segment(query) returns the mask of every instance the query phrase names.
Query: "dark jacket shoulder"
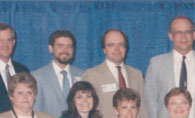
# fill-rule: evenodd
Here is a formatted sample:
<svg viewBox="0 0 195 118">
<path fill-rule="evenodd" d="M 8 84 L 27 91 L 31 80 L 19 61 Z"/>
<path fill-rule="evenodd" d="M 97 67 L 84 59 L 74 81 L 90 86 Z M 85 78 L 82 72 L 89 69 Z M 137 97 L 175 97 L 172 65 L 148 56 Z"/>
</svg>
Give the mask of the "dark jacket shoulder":
<svg viewBox="0 0 195 118">
<path fill-rule="evenodd" d="M 12 61 L 12 63 L 16 72 L 16 73 L 21 72 L 29 72 L 29 70 L 25 65 L 18 63 L 20 62 Z"/>
</svg>

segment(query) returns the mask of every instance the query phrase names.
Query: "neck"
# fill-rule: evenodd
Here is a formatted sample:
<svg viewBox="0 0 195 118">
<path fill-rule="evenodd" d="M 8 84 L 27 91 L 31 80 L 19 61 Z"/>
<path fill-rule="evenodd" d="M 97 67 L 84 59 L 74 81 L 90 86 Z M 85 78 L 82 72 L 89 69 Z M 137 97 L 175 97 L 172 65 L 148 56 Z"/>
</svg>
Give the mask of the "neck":
<svg viewBox="0 0 195 118">
<path fill-rule="evenodd" d="M 81 113 L 79 114 L 83 117 L 81 118 L 88 118 L 89 114 L 90 113 Z"/>
<path fill-rule="evenodd" d="M 185 50 L 183 51 L 174 49 L 177 51 L 177 52 L 184 56 L 187 55 L 191 50 L 192 52 L 192 49 L 187 51 Z"/>
<path fill-rule="evenodd" d="M 61 64 L 55 60 L 53 61 L 62 69 L 63 69 L 69 64 Z"/>
<path fill-rule="evenodd" d="M 4 58 L 0 57 L 0 61 L 1 60 L 6 63 L 10 62 L 9 61 L 9 58 Z"/>
<path fill-rule="evenodd" d="M 15 113 L 15 115 L 20 116 L 32 116 L 32 109 L 24 109 L 20 110 L 22 109 L 13 108 L 13 109 Z"/>
</svg>

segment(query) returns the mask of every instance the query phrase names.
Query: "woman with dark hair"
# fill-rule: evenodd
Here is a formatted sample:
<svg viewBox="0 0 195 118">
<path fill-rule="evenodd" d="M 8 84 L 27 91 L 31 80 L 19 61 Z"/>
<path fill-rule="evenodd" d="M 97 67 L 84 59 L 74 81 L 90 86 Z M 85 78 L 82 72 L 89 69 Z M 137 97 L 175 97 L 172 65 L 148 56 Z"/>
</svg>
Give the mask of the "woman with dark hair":
<svg viewBox="0 0 195 118">
<path fill-rule="evenodd" d="M 119 89 L 114 95 L 113 98 L 113 106 L 116 113 L 118 117 L 119 118 L 137 118 L 137 115 L 139 111 L 141 101 L 140 94 L 132 89 L 130 88 L 123 88 Z"/>
<path fill-rule="evenodd" d="M 98 105 L 99 100 L 94 88 L 93 87 L 90 83 L 82 81 L 75 83 L 72 87 L 70 91 L 67 99 L 68 109 L 68 110 L 63 112 L 61 117 L 59 118 L 101 118 L 101 116 L 97 110 L 96 109 Z"/>
</svg>

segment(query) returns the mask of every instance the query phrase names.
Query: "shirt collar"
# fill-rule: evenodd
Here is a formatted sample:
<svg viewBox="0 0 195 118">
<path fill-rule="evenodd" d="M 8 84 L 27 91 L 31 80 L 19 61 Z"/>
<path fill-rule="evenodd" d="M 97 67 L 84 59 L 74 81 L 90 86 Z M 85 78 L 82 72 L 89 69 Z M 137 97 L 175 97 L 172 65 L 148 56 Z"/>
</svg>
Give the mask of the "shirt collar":
<svg viewBox="0 0 195 118">
<path fill-rule="evenodd" d="M 109 67 L 117 68 L 116 67 L 117 65 L 110 61 L 111 60 L 106 59 L 106 62 Z M 121 66 L 122 69 L 124 66 L 124 62 L 123 62 L 118 66 Z"/>
<path fill-rule="evenodd" d="M 53 60 L 52 62 L 53 66 L 56 73 L 59 73 L 63 70 L 67 72 L 68 74 L 70 71 L 70 65 L 69 64 L 63 69 L 61 69 Z"/>
<path fill-rule="evenodd" d="M 10 58 L 8 62 L 8 63 L 3 62 L 5 61 L 0 60 L 0 69 L 1 71 L 4 70 L 7 64 L 12 67 L 12 62 Z"/>
<path fill-rule="evenodd" d="M 182 60 L 182 59 L 184 55 L 181 54 L 175 50 L 173 50 L 174 59 L 177 61 Z M 186 59 L 192 58 L 193 56 L 193 50 L 192 50 L 184 56 L 186 56 Z"/>
</svg>

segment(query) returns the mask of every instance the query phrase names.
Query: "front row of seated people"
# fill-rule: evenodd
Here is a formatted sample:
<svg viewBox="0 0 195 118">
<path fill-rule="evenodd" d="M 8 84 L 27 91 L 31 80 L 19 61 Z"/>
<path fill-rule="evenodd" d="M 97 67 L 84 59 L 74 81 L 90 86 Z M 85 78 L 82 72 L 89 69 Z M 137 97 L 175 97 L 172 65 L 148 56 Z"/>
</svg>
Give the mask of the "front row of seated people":
<svg viewBox="0 0 195 118">
<path fill-rule="evenodd" d="M 32 75 L 26 72 L 20 72 L 11 77 L 8 83 L 8 94 L 12 104 L 12 110 L 5 112 L 0 114 L 0 118 L 55 118 L 48 114 L 41 112 L 33 110 L 33 106 L 35 102 L 35 97 L 37 93 L 37 85 L 36 81 Z M 61 118 L 102 118 L 101 113 L 97 110 L 99 99 L 93 86 L 88 82 L 83 81 L 79 81 L 74 84 L 70 90 L 67 100 L 68 110 L 63 112 Z M 130 88 L 121 88 L 114 94 L 113 99 L 113 109 L 116 113 L 119 118 L 136 118 L 139 111 L 141 101 L 140 94 L 134 90 Z M 188 118 L 189 113 L 192 105 L 192 99 L 190 93 L 186 89 L 178 88 L 174 88 L 166 95 L 164 100 L 166 108 L 169 114 L 169 118 Z"/>
</svg>

